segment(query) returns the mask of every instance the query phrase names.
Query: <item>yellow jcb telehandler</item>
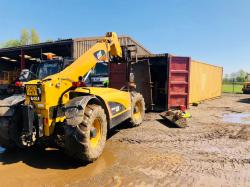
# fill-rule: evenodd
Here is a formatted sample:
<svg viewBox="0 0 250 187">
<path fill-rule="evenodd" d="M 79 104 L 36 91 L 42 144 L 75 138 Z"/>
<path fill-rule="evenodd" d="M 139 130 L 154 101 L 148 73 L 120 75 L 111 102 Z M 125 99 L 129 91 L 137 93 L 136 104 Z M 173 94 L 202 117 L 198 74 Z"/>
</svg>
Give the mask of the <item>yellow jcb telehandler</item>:
<svg viewBox="0 0 250 187">
<path fill-rule="evenodd" d="M 101 154 L 105 146 L 107 131 L 124 121 L 129 120 L 134 127 L 142 123 L 145 112 L 145 105 L 144 100 L 141 94 L 135 92 L 128 79 L 128 86 L 123 90 L 108 88 L 86 87 L 84 80 L 91 70 L 98 62 L 117 63 L 130 63 L 129 52 L 126 48 L 121 48 L 117 35 L 113 32 L 108 32 L 104 38 L 99 41 L 91 48 L 70 65 L 60 72 L 46 77 L 41 80 L 34 80 L 30 81 L 25 84 L 25 101 L 22 100 L 12 101 L 7 105 L 0 107 L 0 145 L 6 149 L 10 149 L 14 147 L 19 147 L 23 148 L 32 146 L 36 144 L 44 146 L 55 146 L 62 149 L 73 158 L 82 162 L 90 162 L 96 160 Z"/>
</svg>

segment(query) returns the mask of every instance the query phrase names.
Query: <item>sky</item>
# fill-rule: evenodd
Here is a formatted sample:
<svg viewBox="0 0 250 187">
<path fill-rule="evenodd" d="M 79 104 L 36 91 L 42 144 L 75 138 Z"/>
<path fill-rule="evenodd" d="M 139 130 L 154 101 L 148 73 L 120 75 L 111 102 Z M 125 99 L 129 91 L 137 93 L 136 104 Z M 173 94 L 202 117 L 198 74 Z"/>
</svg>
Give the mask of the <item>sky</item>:
<svg viewBox="0 0 250 187">
<path fill-rule="evenodd" d="M 121 35 L 129 35 L 139 42 L 146 48 L 153 53 L 168 53 L 181 56 L 191 56 L 193 59 L 215 65 L 223 66 L 225 73 L 229 74 L 240 69 L 250 72 L 250 0 L 35 0 L 0 0 L 0 44 L 10 39 L 19 39 L 22 28 L 30 29 L 35 28 L 38 32 L 42 41 L 49 39 L 53 40 L 70 38 L 96 36 L 102 36 L 108 31 L 114 31 Z"/>
</svg>

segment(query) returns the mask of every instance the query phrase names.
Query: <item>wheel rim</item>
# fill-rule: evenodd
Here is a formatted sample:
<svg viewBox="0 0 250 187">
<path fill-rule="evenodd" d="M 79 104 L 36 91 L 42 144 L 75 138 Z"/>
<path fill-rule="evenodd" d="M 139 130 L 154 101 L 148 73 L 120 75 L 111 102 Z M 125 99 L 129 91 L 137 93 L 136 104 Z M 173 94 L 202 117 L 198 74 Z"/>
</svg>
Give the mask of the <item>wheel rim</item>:
<svg viewBox="0 0 250 187">
<path fill-rule="evenodd" d="M 142 105 L 143 104 L 139 101 L 137 101 L 134 108 L 133 115 L 134 119 L 137 120 L 141 120 L 142 116 L 141 116 L 143 111 L 141 110 L 143 110 Z"/>
<path fill-rule="evenodd" d="M 91 128 L 93 132 L 94 129 L 95 133 L 95 136 L 90 136 L 90 143 L 91 147 L 94 147 L 95 148 L 99 143 L 101 139 L 102 131 L 101 121 L 99 119 L 95 119 L 94 122 L 93 121 Z"/>
</svg>

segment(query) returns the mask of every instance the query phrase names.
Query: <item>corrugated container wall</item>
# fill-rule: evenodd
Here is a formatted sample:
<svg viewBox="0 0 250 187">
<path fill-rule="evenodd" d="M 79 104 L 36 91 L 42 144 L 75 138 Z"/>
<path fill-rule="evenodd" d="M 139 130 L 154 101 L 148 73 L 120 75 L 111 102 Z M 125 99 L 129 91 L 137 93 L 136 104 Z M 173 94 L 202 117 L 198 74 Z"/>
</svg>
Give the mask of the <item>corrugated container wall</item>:
<svg viewBox="0 0 250 187">
<path fill-rule="evenodd" d="M 192 60 L 191 64 L 190 79 L 190 89 L 189 102 L 192 103 L 201 101 L 221 96 L 222 86 L 223 67 L 214 66 L 209 64 L 207 64 Z"/>
<path fill-rule="evenodd" d="M 103 37 L 92 37 L 88 38 L 82 38 L 74 39 L 74 43 L 73 56 L 74 58 L 78 58 L 80 56 L 94 45 L 98 40 L 102 38 Z M 121 46 L 134 45 L 137 47 L 137 55 L 150 55 L 151 53 L 140 44 L 136 41 L 130 37 L 128 36 L 119 36 L 119 39 Z"/>
</svg>

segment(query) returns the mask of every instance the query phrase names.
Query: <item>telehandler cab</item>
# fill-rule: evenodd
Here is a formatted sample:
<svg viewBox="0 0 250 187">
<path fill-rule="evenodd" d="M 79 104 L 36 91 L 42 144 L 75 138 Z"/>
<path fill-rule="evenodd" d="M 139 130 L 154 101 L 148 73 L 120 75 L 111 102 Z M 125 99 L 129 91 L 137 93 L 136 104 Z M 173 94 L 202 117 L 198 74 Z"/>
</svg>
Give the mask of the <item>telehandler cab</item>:
<svg viewBox="0 0 250 187">
<path fill-rule="evenodd" d="M 46 77 L 40 80 L 34 80 L 30 81 L 25 84 L 25 101 L 15 102 L 9 106 L 4 106 L 0 107 L 0 145 L 7 149 L 18 147 L 23 148 L 32 146 L 35 144 L 46 146 L 55 146 L 64 150 L 66 154 L 81 162 L 90 162 L 96 160 L 101 154 L 105 146 L 107 131 L 125 120 L 129 120 L 134 127 L 142 123 L 145 112 L 145 104 L 142 95 L 134 91 L 128 77 L 128 85 L 125 90 L 120 90 L 109 88 L 86 87 L 84 79 L 88 73 L 98 62 L 117 63 L 130 63 L 129 52 L 126 48 L 121 48 L 117 35 L 113 32 L 108 32 L 104 38 L 97 42 L 94 46 L 63 70 L 58 73 Z"/>
<path fill-rule="evenodd" d="M 31 68 L 21 70 L 19 77 L 18 77 L 8 86 L 7 91 L 8 95 L 18 94 L 22 94 L 23 92 L 23 88 L 26 82 L 36 79 L 40 79 L 40 80 L 50 75 L 57 73 L 61 71 L 71 63 L 73 62 L 73 58 L 68 58 L 57 57 L 53 58 L 48 58 L 45 60 L 36 60 L 36 62 L 29 67 Z M 1 103 L 0 101 L 0 105 L 1 107 Z"/>
</svg>

